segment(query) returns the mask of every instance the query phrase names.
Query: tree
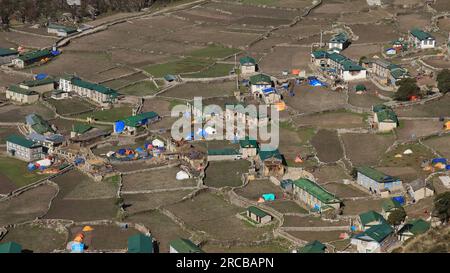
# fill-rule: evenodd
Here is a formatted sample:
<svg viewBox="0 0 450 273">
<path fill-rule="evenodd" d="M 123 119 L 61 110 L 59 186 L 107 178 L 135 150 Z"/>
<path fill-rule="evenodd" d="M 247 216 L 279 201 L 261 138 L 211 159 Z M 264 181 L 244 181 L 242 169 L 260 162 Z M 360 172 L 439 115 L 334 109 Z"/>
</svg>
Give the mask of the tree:
<svg viewBox="0 0 450 273">
<path fill-rule="evenodd" d="M 438 88 L 440 92 L 444 94 L 450 91 L 450 70 L 448 69 L 443 69 L 443 70 L 439 72 L 437 76 Z"/>
<path fill-rule="evenodd" d="M 446 223 L 449 221 L 450 217 L 450 192 L 448 191 L 437 195 L 434 200 L 434 206 L 433 210 L 432 215 L 440 219 L 442 223 Z"/>
<path fill-rule="evenodd" d="M 402 79 L 398 82 L 399 88 L 395 95 L 395 99 L 399 101 L 405 101 L 409 100 L 412 96 L 416 96 L 420 95 L 420 89 L 417 84 L 417 80 L 413 78 L 404 78 L 406 79 Z"/>
<path fill-rule="evenodd" d="M 399 207 L 401 208 L 396 209 L 390 213 L 387 220 L 390 225 L 396 226 L 400 225 L 405 220 L 406 216 L 406 212 L 403 207 Z"/>
</svg>

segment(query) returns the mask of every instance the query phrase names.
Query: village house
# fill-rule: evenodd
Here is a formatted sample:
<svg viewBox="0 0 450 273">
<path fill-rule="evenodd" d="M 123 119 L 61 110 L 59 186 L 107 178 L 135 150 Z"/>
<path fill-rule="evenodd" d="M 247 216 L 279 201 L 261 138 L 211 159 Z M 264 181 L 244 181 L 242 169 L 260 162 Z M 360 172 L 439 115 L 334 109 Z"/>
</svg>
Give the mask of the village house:
<svg viewBox="0 0 450 273">
<path fill-rule="evenodd" d="M 434 195 L 434 191 L 427 185 L 426 184 L 424 180 L 420 179 L 417 179 L 408 184 L 406 184 L 406 188 L 409 194 L 413 200 L 413 202 L 417 202 L 424 198 L 429 197 Z"/>
<path fill-rule="evenodd" d="M 335 52 L 330 53 L 328 52 L 319 50 L 311 53 L 311 62 L 317 66 L 323 71 L 338 79 L 340 79 L 347 82 L 348 81 L 363 80 L 367 78 L 367 70 L 363 67 L 358 64 L 345 56 Z"/>
<path fill-rule="evenodd" d="M 372 109 L 374 113 L 373 121 L 378 131 L 383 132 L 387 132 L 392 130 L 398 127 L 399 123 L 396 113 L 389 107 L 385 105 L 375 105 Z"/>
<path fill-rule="evenodd" d="M 386 222 L 386 221 L 383 216 L 379 213 L 372 210 L 365 212 L 358 215 L 356 226 L 357 230 L 365 231 L 367 229 L 372 227 Z"/>
<path fill-rule="evenodd" d="M 327 248 L 324 244 L 317 240 L 313 240 L 315 241 L 310 242 L 303 246 L 299 248 L 296 252 L 297 253 L 325 253 Z"/>
<path fill-rule="evenodd" d="M 74 92 L 80 96 L 85 97 L 101 105 L 106 105 L 112 104 L 117 102 L 119 95 L 117 91 L 108 87 L 98 84 L 85 81 L 75 76 L 68 76 L 60 78 L 59 87 L 62 91 L 70 92 Z"/>
<path fill-rule="evenodd" d="M 77 28 L 67 26 L 51 23 L 50 23 L 47 28 L 47 32 L 50 34 L 55 34 L 59 37 L 66 37 L 69 35 L 77 32 Z"/>
<path fill-rule="evenodd" d="M 335 35 L 330 39 L 328 44 L 329 50 L 333 51 L 334 52 L 339 53 L 350 45 L 350 41 L 346 33 L 342 32 Z"/>
<path fill-rule="evenodd" d="M 282 155 L 280 154 L 278 149 L 274 149 L 276 150 L 260 150 L 258 153 L 257 159 L 256 161 L 259 169 L 262 170 L 262 175 L 265 176 L 282 176 L 285 172 L 284 160 Z"/>
<path fill-rule="evenodd" d="M 29 132 L 34 132 L 38 134 L 55 133 L 55 132 L 49 123 L 39 115 L 35 114 L 30 114 L 25 117 L 26 124 Z"/>
<path fill-rule="evenodd" d="M 258 75 L 251 76 L 250 79 L 250 83 L 251 93 L 254 95 L 260 95 L 262 98 L 263 90 L 271 88 L 273 83 L 270 76 L 263 74 L 256 74 Z"/>
<path fill-rule="evenodd" d="M 155 112 L 145 112 L 132 116 L 130 116 L 122 120 L 119 120 L 114 123 L 114 133 L 118 134 L 123 133 L 131 135 L 135 135 L 137 132 L 138 128 L 145 127 L 160 120 L 161 119 L 159 115 Z"/>
<path fill-rule="evenodd" d="M 170 249 L 169 252 L 172 253 L 203 253 L 203 250 L 192 242 L 191 240 L 183 238 L 179 238 L 169 242 Z"/>
<path fill-rule="evenodd" d="M 243 159 L 246 159 L 255 157 L 257 155 L 258 145 L 257 141 L 253 139 L 246 137 L 246 138 L 239 140 L 240 149 L 240 153 Z"/>
<path fill-rule="evenodd" d="M 19 54 L 18 51 L 5 48 L 0 48 L 0 65 L 7 64 L 11 63 L 13 59 L 17 58 L 18 54 Z"/>
<path fill-rule="evenodd" d="M 380 194 L 385 191 L 390 192 L 394 192 L 399 191 L 403 189 L 402 182 L 400 179 L 385 174 L 377 170 L 367 166 L 363 166 L 358 168 L 357 169 L 357 183 L 368 190 L 372 193 L 376 194 Z"/>
<path fill-rule="evenodd" d="M 247 105 L 242 103 L 232 104 L 227 103 L 225 106 L 225 122 L 229 122 L 234 121 L 233 123 L 240 124 L 245 124 L 245 128 L 253 128 L 267 125 L 270 119 L 266 116 L 260 116 L 258 110 L 254 111 L 249 111 L 252 109 L 246 109 Z"/>
<path fill-rule="evenodd" d="M 128 244 L 127 253 L 154 253 L 153 242 L 153 240 L 151 236 L 147 236 L 141 233 L 128 237 Z"/>
<path fill-rule="evenodd" d="M 417 219 L 415 220 L 411 220 L 409 221 L 401 227 L 397 233 L 398 239 L 400 241 L 405 241 L 415 236 L 426 233 L 430 228 L 431 224 L 422 219 Z"/>
<path fill-rule="evenodd" d="M 408 71 L 395 64 L 393 64 L 384 60 L 376 60 L 371 63 L 370 76 L 376 80 L 383 85 L 397 87 L 397 82 L 402 79 L 409 77 Z"/>
<path fill-rule="evenodd" d="M 408 39 L 410 44 L 415 48 L 420 49 L 424 49 L 435 48 L 436 44 L 436 41 L 434 37 L 430 34 L 420 29 L 416 28 L 410 30 Z"/>
<path fill-rule="evenodd" d="M 21 136 L 17 135 L 10 135 L 6 140 L 6 150 L 8 155 L 16 158 L 21 160 L 29 162 L 39 160 L 41 159 L 43 155 L 42 146 L 36 143 Z"/>
<path fill-rule="evenodd" d="M 183 147 L 179 149 L 180 151 L 180 159 L 185 162 L 189 164 L 190 167 L 194 170 L 198 172 L 202 171 L 205 167 L 207 159 L 207 155 L 203 152 L 196 148 L 196 147 L 188 145 L 184 145 L 190 147 Z"/>
<path fill-rule="evenodd" d="M 383 201 L 381 206 L 382 208 L 381 214 L 382 214 L 385 219 L 388 219 L 389 215 L 394 211 L 401 208 L 402 206 L 399 202 L 391 198 L 388 199 Z"/>
<path fill-rule="evenodd" d="M 378 225 L 373 226 L 366 230 L 354 236 L 351 240 L 351 244 L 356 246 L 358 253 L 380 253 L 385 252 L 387 248 L 393 244 L 396 240 L 393 229 L 388 223 L 383 223 Z"/>
<path fill-rule="evenodd" d="M 308 179 L 304 178 L 302 178 L 293 181 L 293 193 L 297 200 L 299 200 L 308 206 L 312 211 L 322 212 L 327 210 L 332 209 L 336 210 L 340 208 L 342 201 L 334 195 L 330 193 L 322 187 L 316 183 Z"/>
<path fill-rule="evenodd" d="M 207 152 L 207 160 L 210 161 L 233 160 L 242 159 L 242 156 L 239 149 L 237 148 L 222 148 L 220 149 L 208 149 Z"/>
<path fill-rule="evenodd" d="M 60 145 L 65 141 L 64 136 L 57 134 L 50 124 L 40 116 L 36 114 L 31 114 L 25 117 L 26 123 L 29 133 L 27 136 L 27 138 L 43 146 L 43 150 L 45 153 L 52 152 L 54 148 Z"/>
<path fill-rule="evenodd" d="M 25 81 L 19 84 L 19 88 L 20 87 L 24 89 L 31 90 L 37 92 L 41 94 L 52 91 L 55 89 L 55 83 L 54 79 L 47 77 L 47 78 L 39 80 L 35 80 Z"/>
<path fill-rule="evenodd" d="M 77 124 L 73 124 L 72 127 L 70 135 L 71 139 L 72 138 L 82 135 L 88 132 L 94 128 L 94 127 L 91 126 L 87 124 L 79 123 L 75 123 Z"/>
<path fill-rule="evenodd" d="M 52 91 L 51 96 L 51 98 L 57 100 L 61 100 L 69 98 L 69 93 L 65 91 L 59 89 L 57 90 Z"/>
<path fill-rule="evenodd" d="M 259 208 L 254 206 L 250 206 L 247 210 L 247 217 L 256 222 L 259 224 L 266 224 L 272 221 L 272 216 Z"/>
<path fill-rule="evenodd" d="M 12 60 L 12 63 L 18 68 L 24 68 L 35 63 L 42 62 L 46 62 L 54 56 L 50 49 L 45 49 L 43 50 L 39 50 L 31 52 L 28 52 L 22 55 L 20 55 L 16 58 Z"/>
<path fill-rule="evenodd" d="M 10 85 L 6 91 L 6 99 L 21 103 L 28 104 L 34 103 L 38 101 L 39 99 L 39 93 L 38 93 L 34 91 L 22 88 L 16 85 Z"/>
<path fill-rule="evenodd" d="M 240 58 L 239 63 L 240 61 L 240 68 L 241 72 L 243 75 L 255 73 L 256 71 L 256 62 L 254 58 L 248 56 L 244 56 L 246 57 Z"/>
</svg>

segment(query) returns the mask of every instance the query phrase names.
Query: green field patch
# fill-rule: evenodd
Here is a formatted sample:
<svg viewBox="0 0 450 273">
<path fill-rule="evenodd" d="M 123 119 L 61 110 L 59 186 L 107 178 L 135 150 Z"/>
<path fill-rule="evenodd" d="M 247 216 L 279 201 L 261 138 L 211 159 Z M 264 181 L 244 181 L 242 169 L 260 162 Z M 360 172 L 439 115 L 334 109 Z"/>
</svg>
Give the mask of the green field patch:
<svg viewBox="0 0 450 273">
<path fill-rule="evenodd" d="M 157 87 L 153 81 L 142 81 L 128 86 L 119 90 L 120 93 L 126 95 L 143 96 L 148 95 L 152 95 L 158 92 L 159 90 L 158 85 Z"/>
<path fill-rule="evenodd" d="M 127 117 L 132 115 L 132 108 L 129 106 L 123 106 L 119 107 L 116 107 L 111 109 L 95 111 L 91 113 L 83 114 L 76 117 L 78 118 L 85 119 L 89 117 L 91 117 L 97 121 L 112 122 L 123 119 Z"/>
<path fill-rule="evenodd" d="M 220 77 L 230 75 L 230 72 L 233 70 L 234 66 L 233 64 L 229 64 L 217 63 L 212 66 L 204 70 L 197 73 L 190 74 L 186 74 L 182 75 L 183 77 L 188 78 L 205 78 Z"/>
<path fill-rule="evenodd" d="M 8 179 L 18 187 L 22 187 L 37 181 L 44 178 L 49 176 L 46 174 L 40 174 L 36 171 L 30 172 L 27 168 L 27 162 L 22 161 L 12 158 L 0 157 L 0 174 Z"/>
</svg>

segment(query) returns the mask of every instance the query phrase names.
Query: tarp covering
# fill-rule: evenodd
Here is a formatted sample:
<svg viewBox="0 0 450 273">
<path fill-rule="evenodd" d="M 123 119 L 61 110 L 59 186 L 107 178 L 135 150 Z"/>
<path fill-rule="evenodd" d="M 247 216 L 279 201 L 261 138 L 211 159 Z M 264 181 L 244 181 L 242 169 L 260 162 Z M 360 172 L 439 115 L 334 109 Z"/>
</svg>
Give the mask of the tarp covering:
<svg viewBox="0 0 450 273">
<path fill-rule="evenodd" d="M 164 147 L 165 145 L 166 144 L 162 141 L 158 139 L 154 139 L 152 142 L 152 145 L 155 147 Z"/>
<path fill-rule="evenodd" d="M 179 171 L 176 175 L 176 179 L 178 180 L 182 180 L 189 179 L 189 174 L 184 171 Z"/>
<path fill-rule="evenodd" d="M 274 201 L 275 199 L 275 194 L 271 193 L 267 193 L 269 194 L 263 194 L 262 197 L 265 201 Z"/>
<path fill-rule="evenodd" d="M 115 132 L 116 133 L 120 133 L 124 131 L 125 127 L 125 122 L 123 121 L 116 121 L 115 124 L 114 128 Z"/>
<path fill-rule="evenodd" d="M 432 161 L 433 164 L 441 163 L 443 164 L 447 164 L 447 159 L 445 158 L 434 158 Z"/>
<path fill-rule="evenodd" d="M 396 201 L 402 205 L 405 203 L 405 200 L 403 196 L 395 196 L 397 197 L 392 197 L 392 200 Z"/>
<path fill-rule="evenodd" d="M 82 243 L 78 243 L 76 242 L 71 245 L 71 252 L 74 253 L 82 253 L 84 250 L 84 244 Z"/>
<path fill-rule="evenodd" d="M 35 80 L 42 80 L 46 78 L 47 78 L 48 74 L 43 73 L 39 73 L 41 74 L 37 74 L 35 77 Z"/>
<path fill-rule="evenodd" d="M 51 166 L 52 163 L 51 160 L 47 159 L 45 159 L 35 162 L 40 165 L 39 166 L 47 167 Z"/>
</svg>

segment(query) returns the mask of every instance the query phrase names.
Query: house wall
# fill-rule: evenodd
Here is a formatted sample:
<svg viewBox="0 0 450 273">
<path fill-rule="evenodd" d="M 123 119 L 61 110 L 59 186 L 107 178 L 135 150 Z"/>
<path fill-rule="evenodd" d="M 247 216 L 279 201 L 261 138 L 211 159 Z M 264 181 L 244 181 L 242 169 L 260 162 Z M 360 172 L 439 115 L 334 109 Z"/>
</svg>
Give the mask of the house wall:
<svg viewBox="0 0 450 273">
<path fill-rule="evenodd" d="M 249 158 L 253 157 L 257 155 L 257 149 L 255 148 L 240 148 L 240 153 L 242 154 L 242 158 L 246 159 Z"/>
<path fill-rule="evenodd" d="M 413 44 L 416 47 L 422 49 L 434 48 L 436 46 L 436 42 L 434 39 L 421 41 L 417 38 L 410 34 L 409 38 L 409 42 Z"/>
<path fill-rule="evenodd" d="M 348 81 L 359 80 L 366 79 L 367 77 L 367 72 L 366 70 L 362 70 L 358 72 L 343 71 L 342 77 L 344 81 Z"/>
<path fill-rule="evenodd" d="M 354 245 L 356 245 L 358 253 L 380 253 L 381 251 L 381 247 L 379 243 L 375 242 L 368 242 L 361 240 L 356 239 L 352 239 L 351 242 Z"/>
<path fill-rule="evenodd" d="M 378 130 L 382 132 L 385 132 L 390 131 L 396 128 L 397 126 L 398 125 L 394 122 L 382 122 L 378 123 Z"/>
<path fill-rule="evenodd" d="M 369 190 L 376 191 L 378 194 L 382 187 L 380 187 L 380 184 L 383 184 L 375 181 L 361 173 L 358 172 L 357 177 L 357 183 L 365 188 Z"/>
<path fill-rule="evenodd" d="M 17 58 L 17 55 L 10 55 L 12 56 L 8 56 L 0 57 L 0 65 L 12 63 L 13 60 Z"/>
<path fill-rule="evenodd" d="M 32 90 L 41 94 L 47 92 L 53 91 L 54 89 L 54 85 L 53 83 L 49 83 L 49 84 L 42 85 L 33 87 L 29 87 L 24 85 L 20 85 L 20 87 L 25 89 Z"/>
<path fill-rule="evenodd" d="M 242 156 L 241 154 L 238 154 L 234 155 L 208 155 L 207 158 L 208 161 L 217 161 L 232 160 L 236 160 L 242 158 Z"/>
<path fill-rule="evenodd" d="M 251 88 L 251 92 L 254 93 L 259 93 L 263 91 L 261 90 L 265 90 L 264 89 L 272 87 L 270 84 L 253 85 L 252 83 Z"/>
<path fill-rule="evenodd" d="M 9 142 L 7 142 L 7 152 L 9 155 L 24 161 L 33 161 L 38 160 L 42 158 L 42 147 L 38 147 L 30 149 L 31 148 L 26 148 L 16 144 Z"/>
<path fill-rule="evenodd" d="M 25 64 L 23 60 L 16 58 L 12 60 L 12 62 L 14 65 L 15 66 L 18 68 L 24 68 L 25 66 Z"/>
<path fill-rule="evenodd" d="M 35 102 L 38 101 L 39 97 L 39 94 L 31 95 L 27 95 L 14 92 L 7 90 L 6 93 L 6 99 L 8 99 L 22 103 L 26 103 L 30 104 Z"/>
<path fill-rule="evenodd" d="M 69 97 L 69 94 L 67 93 L 60 93 L 62 94 L 58 94 L 57 96 L 52 95 L 51 98 L 57 100 L 65 99 Z"/>
<path fill-rule="evenodd" d="M 256 72 L 256 68 L 255 65 L 241 65 L 241 73 L 244 74 L 251 74 Z"/>
<path fill-rule="evenodd" d="M 433 196 L 434 194 L 434 192 L 430 189 L 425 187 L 414 191 L 413 198 L 414 198 L 416 202 L 427 197 Z"/>
<path fill-rule="evenodd" d="M 178 253 L 178 251 L 174 248 L 171 246 L 170 245 L 169 252 L 170 253 Z"/>
<path fill-rule="evenodd" d="M 342 43 L 335 43 L 329 42 L 329 49 L 338 48 L 342 50 L 344 48 L 344 44 Z"/>
</svg>

